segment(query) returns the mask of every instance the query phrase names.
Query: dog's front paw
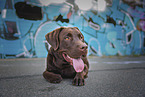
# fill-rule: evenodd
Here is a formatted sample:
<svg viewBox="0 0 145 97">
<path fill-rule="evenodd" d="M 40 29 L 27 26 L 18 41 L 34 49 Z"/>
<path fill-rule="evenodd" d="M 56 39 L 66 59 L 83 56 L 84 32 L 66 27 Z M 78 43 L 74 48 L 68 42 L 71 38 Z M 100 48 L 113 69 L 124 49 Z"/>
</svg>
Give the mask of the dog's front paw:
<svg viewBox="0 0 145 97">
<path fill-rule="evenodd" d="M 43 77 L 48 81 L 51 83 L 59 83 L 63 80 L 62 79 L 61 75 L 57 74 L 55 74 L 52 72 L 44 71 L 43 73 Z"/>
<path fill-rule="evenodd" d="M 53 77 L 48 81 L 51 83 L 60 83 L 62 81 L 62 77 L 59 75 Z"/>
<path fill-rule="evenodd" d="M 85 85 L 85 82 L 84 77 L 82 73 L 77 73 L 74 79 L 72 84 L 76 86 L 81 86 Z"/>
</svg>

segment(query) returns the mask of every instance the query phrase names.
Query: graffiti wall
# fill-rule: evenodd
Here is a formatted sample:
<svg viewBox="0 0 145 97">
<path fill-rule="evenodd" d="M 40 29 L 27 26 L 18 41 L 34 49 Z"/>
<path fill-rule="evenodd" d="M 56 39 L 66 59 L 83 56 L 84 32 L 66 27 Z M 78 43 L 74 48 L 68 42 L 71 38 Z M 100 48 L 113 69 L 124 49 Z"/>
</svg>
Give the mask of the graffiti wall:
<svg viewBox="0 0 145 97">
<path fill-rule="evenodd" d="M 78 27 L 85 37 L 85 41 L 88 45 L 88 55 L 103 56 L 110 56 L 117 55 L 121 56 L 130 55 L 145 55 L 145 0 L 0 0 L 0 58 L 18 58 L 25 57 L 29 58 L 36 57 L 47 57 L 47 52 L 50 46 L 46 41 L 45 37 L 46 33 L 50 32 L 55 29 L 62 26 L 69 27 Z"/>
</svg>

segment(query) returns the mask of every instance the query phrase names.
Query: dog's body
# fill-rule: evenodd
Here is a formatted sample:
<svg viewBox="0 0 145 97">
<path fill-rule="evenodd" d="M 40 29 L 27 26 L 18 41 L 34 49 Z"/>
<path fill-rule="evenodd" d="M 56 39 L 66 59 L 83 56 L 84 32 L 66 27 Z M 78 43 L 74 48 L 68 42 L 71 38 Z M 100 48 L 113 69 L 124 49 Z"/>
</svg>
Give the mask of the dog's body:
<svg viewBox="0 0 145 97">
<path fill-rule="evenodd" d="M 73 83 L 73 85 L 76 85 L 81 86 L 85 84 L 84 79 L 85 78 L 87 77 L 89 65 L 88 61 L 86 57 L 87 53 L 87 46 L 84 42 L 84 38 L 82 34 L 77 27 L 61 27 L 49 33 L 45 36 L 48 43 L 52 46 L 48 52 L 47 61 L 47 66 L 46 71 L 44 71 L 43 75 L 46 80 L 52 83 L 58 83 L 62 81 L 62 78 L 74 78 Z M 81 64 L 83 65 L 80 65 Z"/>
</svg>

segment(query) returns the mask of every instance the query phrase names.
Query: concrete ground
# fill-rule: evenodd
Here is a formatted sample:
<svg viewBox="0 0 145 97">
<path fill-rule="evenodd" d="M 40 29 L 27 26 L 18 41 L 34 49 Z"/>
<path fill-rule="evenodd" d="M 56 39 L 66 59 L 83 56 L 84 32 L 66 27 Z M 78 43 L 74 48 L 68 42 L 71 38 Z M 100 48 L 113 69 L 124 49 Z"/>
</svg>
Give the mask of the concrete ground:
<svg viewBox="0 0 145 97">
<path fill-rule="evenodd" d="M 62 83 L 56 84 L 52 84 L 47 82 L 42 76 L 42 74 L 45 69 L 45 58 L 20 59 L 0 59 L 0 97 L 145 97 L 145 56 L 142 56 L 138 57 L 106 57 L 102 58 L 98 57 L 88 57 L 90 65 L 89 74 L 88 78 L 84 81 L 86 81 L 86 85 L 81 87 L 77 86 L 73 86 L 72 83 L 73 79 L 63 79 Z"/>
</svg>

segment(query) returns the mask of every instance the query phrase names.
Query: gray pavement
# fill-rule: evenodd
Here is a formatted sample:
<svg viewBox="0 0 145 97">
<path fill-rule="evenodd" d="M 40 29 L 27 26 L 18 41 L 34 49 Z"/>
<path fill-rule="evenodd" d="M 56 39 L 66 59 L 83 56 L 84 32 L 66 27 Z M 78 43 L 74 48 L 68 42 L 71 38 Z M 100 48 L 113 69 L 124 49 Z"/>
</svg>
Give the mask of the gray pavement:
<svg viewBox="0 0 145 97">
<path fill-rule="evenodd" d="M 142 56 L 138 57 L 88 57 L 90 65 L 89 74 L 88 78 L 85 80 L 87 85 L 79 87 L 77 86 L 72 86 L 72 80 L 74 79 L 63 79 L 62 83 L 56 84 L 52 84 L 47 82 L 42 76 L 42 74 L 45 69 L 45 58 L 22 59 L 0 59 L 0 97 L 145 97 L 145 56 Z"/>
</svg>

